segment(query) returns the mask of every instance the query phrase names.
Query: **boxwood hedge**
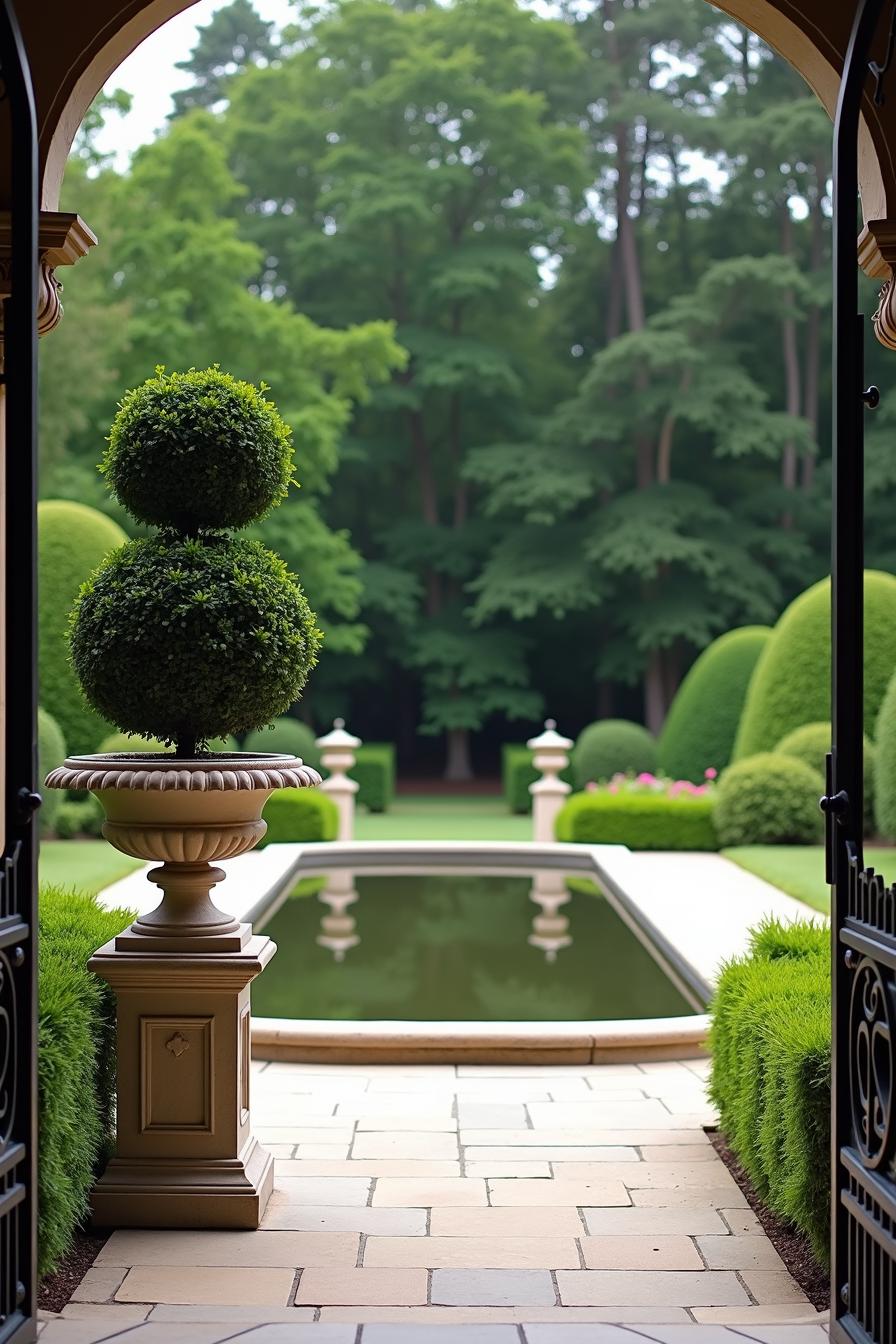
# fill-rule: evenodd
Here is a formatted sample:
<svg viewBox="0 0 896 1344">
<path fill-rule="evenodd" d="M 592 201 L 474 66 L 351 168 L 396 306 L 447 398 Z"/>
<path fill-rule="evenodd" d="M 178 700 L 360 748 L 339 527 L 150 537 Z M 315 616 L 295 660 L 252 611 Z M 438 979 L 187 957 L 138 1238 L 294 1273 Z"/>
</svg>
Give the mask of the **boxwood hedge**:
<svg viewBox="0 0 896 1344">
<path fill-rule="evenodd" d="M 609 793 L 606 789 L 574 794 L 564 805 L 557 817 L 556 836 L 558 840 L 580 843 L 612 843 L 623 844 L 634 850 L 717 850 L 719 845 L 713 818 L 713 802 L 709 795 L 697 797 L 670 797 L 660 794 Z"/>
<path fill-rule="evenodd" d="M 334 802 L 327 795 L 310 788 L 284 788 L 274 792 L 265 805 L 262 816 L 267 825 L 268 830 L 260 843 L 260 847 L 273 843 L 306 843 L 335 840 L 338 832 L 338 811 Z"/>
</svg>

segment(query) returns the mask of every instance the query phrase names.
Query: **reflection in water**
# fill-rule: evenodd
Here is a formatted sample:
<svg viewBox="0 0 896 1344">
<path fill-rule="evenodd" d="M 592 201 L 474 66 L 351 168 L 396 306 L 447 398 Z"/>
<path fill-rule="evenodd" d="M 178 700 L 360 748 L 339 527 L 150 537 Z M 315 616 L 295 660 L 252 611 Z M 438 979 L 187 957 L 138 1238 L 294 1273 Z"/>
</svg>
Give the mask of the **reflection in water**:
<svg viewBox="0 0 896 1344">
<path fill-rule="evenodd" d="M 382 873 L 356 876 L 346 871 L 303 882 L 274 915 L 265 929 L 279 946 L 278 954 L 253 987 L 253 1009 L 259 1016 L 348 1020 L 352 1019 L 530 1021 L 638 1018 L 689 1013 L 689 1006 L 595 887 L 578 882 L 570 892 L 564 874 L 545 873 L 520 876 L 470 874 Z"/>
</svg>

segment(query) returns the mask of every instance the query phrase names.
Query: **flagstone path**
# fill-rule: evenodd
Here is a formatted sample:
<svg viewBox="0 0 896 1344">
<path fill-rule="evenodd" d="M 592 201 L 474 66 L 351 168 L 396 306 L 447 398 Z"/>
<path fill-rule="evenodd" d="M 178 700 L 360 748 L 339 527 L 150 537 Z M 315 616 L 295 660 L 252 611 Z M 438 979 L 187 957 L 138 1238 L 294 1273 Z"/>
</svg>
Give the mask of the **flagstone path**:
<svg viewBox="0 0 896 1344">
<path fill-rule="evenodd" d="M 771 1245 L 703 1130 L 715 1118 L 705 1096 L 705 1060 L 601 1066 L 394 1066 L 267 1063 L 255 1066 L 253 1106 L 257 1132 L 276 1157 L 275 1193 L 258 1232 L 115 1231 L 61 1315 L 45 1322 L 41 1344 L 92 1344 L 109 1338 L 135 1344 L 210 1344 L 236 1339 L 249 1344 L 506 1344 L 743 1344 L 822 1344 L 828 1334 Z"/>
</svg>

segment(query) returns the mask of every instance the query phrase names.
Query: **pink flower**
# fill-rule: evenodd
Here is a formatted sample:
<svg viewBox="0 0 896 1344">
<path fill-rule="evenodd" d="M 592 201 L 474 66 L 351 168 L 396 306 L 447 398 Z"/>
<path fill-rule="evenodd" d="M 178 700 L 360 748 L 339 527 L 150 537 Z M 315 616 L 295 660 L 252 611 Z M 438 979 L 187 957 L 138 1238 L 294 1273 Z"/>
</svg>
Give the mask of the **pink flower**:
<svg viewBox="0 0 896 1344">
<path fill-rule="evenodd" d="M 704 772 L 704 777 L 708 780 L 712 780 L 716 779 L 718 774 L 717 770 L 713 767 L 708 767 Z"/>
<path fill-rule="evenodd" d="M 647 772 L 643 772 L 637 776 L 637 782 L 643 784 L 651 784 L 655 782 L 655 776 L 651 773 Z"/>
<path fill-rule="evenodd" d="M 597 791 L 597 785 L 595 781 L 588 781 L 585 786 L 585 791 L 592 793 Z"/>
<path fill-rule="evenodd" d="M 614 783 L 610 783 L 608 787 L 608 792 L 612 794 L 617 794 L 619 791 L 618 785 Z"/>
</svg>

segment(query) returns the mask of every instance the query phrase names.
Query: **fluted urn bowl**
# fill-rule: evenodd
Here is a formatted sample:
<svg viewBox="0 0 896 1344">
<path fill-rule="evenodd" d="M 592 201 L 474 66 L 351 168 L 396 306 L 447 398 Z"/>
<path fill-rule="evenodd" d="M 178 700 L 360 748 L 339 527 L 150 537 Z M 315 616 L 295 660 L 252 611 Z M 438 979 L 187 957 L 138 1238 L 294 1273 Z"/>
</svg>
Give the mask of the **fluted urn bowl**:
<svg viewBox="0 0 896 1344">
<path fill-rule="evenodd" d="M 321 778 L 317 771 L 290 755 L 250 753 L 214 754 L 188 759 L 156 753 L 112 753 L 69 757 L 46 778 L 48 787 L 90 790 L 104 808 L 103 836 L 117 849 L 139 859 L 161 861 L 162 867 L 150 871 L 147 877 L 161 887 L 165 897 L 156 909 L 140 917 L 117 942 L 125 944 L 132 938 L 152 938 L 155 949 L 178 950 L 187 938 L 192 951 L 208 950 L 193 940 L 214 940 L 214 950 L 233 950 L 219 940 L 246 942 L 248 930 L 214 906 L 208 891 L 225 877 L 223 870 L 211 866 L 214 861 L 234 857 L 253 848 L 267 831 L 261 812 L 274 789 L 317 786 Z"/>
</svg>

